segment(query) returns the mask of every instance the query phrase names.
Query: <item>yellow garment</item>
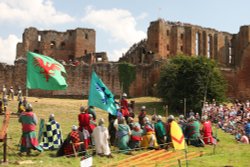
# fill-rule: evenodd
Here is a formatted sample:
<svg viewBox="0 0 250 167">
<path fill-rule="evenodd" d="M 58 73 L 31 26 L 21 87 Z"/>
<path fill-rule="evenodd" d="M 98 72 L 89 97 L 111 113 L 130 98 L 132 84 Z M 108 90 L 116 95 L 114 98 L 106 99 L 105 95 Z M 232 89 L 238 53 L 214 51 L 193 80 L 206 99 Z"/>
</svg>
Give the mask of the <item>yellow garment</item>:
<svg viewBox="0 0 250 167">
<path fill-rule="evenodd" d="M 142 136 L 143 140 L 142 138 L 141 145 L 141 147 L 145 147 L 146 148 L 150 147 L 157 148 L 158 146 L 157 140 L 156 139 L 155 132 L 147 132 L 146 135 Z"/>
<path fill-rule="evenodd" d="M 174 121 L 172 121 L 171 124 L 171 128 L 170 133 L 171 131 L 172 144 L 173 142 L 174 147 L 176 150 L 180 150 L 185 149 L 185 140 L 182 130 L 178 124 Z"/>
</svg>

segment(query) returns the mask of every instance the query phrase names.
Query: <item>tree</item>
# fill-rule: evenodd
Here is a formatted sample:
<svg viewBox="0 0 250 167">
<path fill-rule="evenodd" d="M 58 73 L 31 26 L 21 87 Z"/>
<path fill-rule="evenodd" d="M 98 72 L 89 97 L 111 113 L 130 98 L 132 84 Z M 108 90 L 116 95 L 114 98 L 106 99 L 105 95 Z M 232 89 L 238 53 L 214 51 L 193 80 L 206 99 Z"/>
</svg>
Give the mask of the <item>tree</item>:
<svg viewBox="0 0 250 167">
<path fill-rule="evenodd" d="M 169 60 L 162 66 L 159 83 L 157 85 L 158 93 L 161 98 L 169 105 L 170 109 L 174 110 L 182 108 L 183 104 L 181 103 L 185 97 L 187 101 L 186 104 L 188 110 L 192 109 L 193 111 L 200 112 L 204 101 L 204 99 L 208 101 L 215 99 L 219 102 L 224 101 L 225 99 L 226 83 L 215 61 L 202 56 L 194 57 L 182 55 L 183 56 L 177 56 Z"/>
</svg>

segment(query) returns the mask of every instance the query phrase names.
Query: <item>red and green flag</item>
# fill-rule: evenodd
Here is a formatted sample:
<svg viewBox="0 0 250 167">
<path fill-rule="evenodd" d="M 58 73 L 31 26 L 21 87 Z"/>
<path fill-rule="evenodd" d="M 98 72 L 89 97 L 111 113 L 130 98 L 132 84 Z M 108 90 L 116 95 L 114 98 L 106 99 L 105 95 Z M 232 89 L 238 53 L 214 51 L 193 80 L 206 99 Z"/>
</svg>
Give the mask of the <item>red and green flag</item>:
<svg viewBox="0 0 250 167">
<path fill-rule="evenodd" d="M 54 90 L 65 90 L 68 86 L 64 77 L 62 74 L 62 72 L 66 74 L 66 72 L 64 66 L 55 60 L 50 57 L 43 55 L 31 52 L 27 52 L 27 88 L 29 89 L 33 89 Z"/>
</svg>

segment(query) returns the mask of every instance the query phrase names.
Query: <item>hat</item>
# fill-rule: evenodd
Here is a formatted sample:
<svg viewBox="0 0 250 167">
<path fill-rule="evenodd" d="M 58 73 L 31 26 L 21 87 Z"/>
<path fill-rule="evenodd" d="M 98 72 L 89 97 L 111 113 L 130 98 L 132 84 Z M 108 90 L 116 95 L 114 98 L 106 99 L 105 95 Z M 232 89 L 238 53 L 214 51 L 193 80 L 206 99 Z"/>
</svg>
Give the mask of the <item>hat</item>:
<svg viewBox="0 0 250 167">
<path fill-rule="evenodd" d="M 33 109 L 32 105 L 29 103 L 26 105 L 26 110 L 28 111 L 32 111 Z"/>
<path fill-rule="evenodd" d="M 180 119 L 184 119 L 184 115 L 180 115 L 179 118 Z"/>
<path fill-rule="evenodd" d="M 145 110 L 146 108 L 147 107 L 143 106 L 142 105 L 141 110 Z"/>
<path fill-rule="evenodd" d="M 127 94 L 125 93 L 124 92 L 122 96 L 124 97 L 127 97 Z"/>
<path fill-rule="evenodd" d="M 168 118 L 168 120 L 174 120 L 175 119 L 173 115 L 169 115 Z"/>
<path fill-rule="evenodd" d="M 144 117 L 143 119 L 145 122 L 149 122 L 149 118 L 148 117 Z"/>
<path fill-rule="evenodd" d="M 77 130 L 77 126 L 75 125 L 73 125 L 72 128 L 72 130 Z"/>
<path fill-rule="evenodd" d="M 54 114 L 50 114 L 49 118 L 52 119 L 56 116 Z"/>
<path fill-rule="evenodd" d="M 105 124 L 104 123 L 104 119 L 102 118 L 100 119 L 99 120 L 98 124 L 101 125 Z"/>
<path fill-rule="evenodd" d="M 162 116 L 160 115 L 158 115 L 157 118 L 157 120 L 162 120 Z"/>
<path fill-rule="evenodd" d="M 195 121 L 196 120 L 194 116 L 190 116 L 189 120 L 191 121 Z"/>
<path fill-rule="evenodd" d="M 85 107 L 83 106 L 81 106 L 80 109 L 81 112 L 84 112 L 85 111 Z"/>
</svg>

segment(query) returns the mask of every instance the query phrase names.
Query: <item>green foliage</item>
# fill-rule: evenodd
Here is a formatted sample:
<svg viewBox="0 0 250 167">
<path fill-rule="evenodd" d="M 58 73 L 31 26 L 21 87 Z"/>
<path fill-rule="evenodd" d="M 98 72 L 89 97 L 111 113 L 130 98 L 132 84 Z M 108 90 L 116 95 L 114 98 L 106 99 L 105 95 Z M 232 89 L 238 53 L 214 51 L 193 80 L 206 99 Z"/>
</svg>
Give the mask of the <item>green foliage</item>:
<svg viewBox="0 0 250 167">
<path fill-rule="evenodd" d="M 191 109 L 198 112 L 201 110 L 202 104 L 205 96 L 207 101 L 214 99 L 219 102 L 225 100 L 226 83 L 216 63 L 212 60 L 202 56 L 195 57 L 185 56 L 176 56 L 164 64 L 161 71 L 160 80 L 158 84 L 158 92 L 159 96 L 163 98 L 164 101 L 168 103 L 168 104 L 172 110 L 183 110 L 183 99 L 186 98 L 187 100 L 187 112 Z"/>
<path fill-rule="evenodd" d="M 134 65 L 127 63 L 120 63 L 118 68 L 119 72 L 119 78 L 121 86 L 123 86 L 123 91 L 129 93 L 129 88 L 131 84 L 135 79 L 136 75 L 136 70 Z"/>
</svg>

